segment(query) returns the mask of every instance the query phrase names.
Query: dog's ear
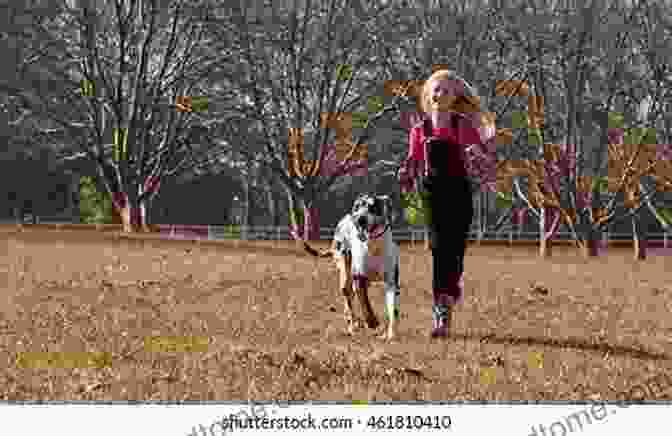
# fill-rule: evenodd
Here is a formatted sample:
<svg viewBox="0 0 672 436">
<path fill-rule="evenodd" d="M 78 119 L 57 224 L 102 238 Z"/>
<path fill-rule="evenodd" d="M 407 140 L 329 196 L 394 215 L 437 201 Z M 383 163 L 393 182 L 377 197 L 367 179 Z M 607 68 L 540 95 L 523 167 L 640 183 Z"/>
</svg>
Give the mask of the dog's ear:
<svg viewBox="0 0 672 436">
<path fill-rule="evenodd" d="M 368 194 L 362 194 L 358 196 L 353 205 L 352 212 L 356 213 L 362 209 L 366 209 L 373 205 L 375 201 L 375 198 Z"/>
<path fill-rule="evenodd" d="M 365 202 L 365 196 L 362 194 L 358 195 L 353 203 L 352 212 L 355 213 L 360 209 L 361 209 Z"/>
</svg>

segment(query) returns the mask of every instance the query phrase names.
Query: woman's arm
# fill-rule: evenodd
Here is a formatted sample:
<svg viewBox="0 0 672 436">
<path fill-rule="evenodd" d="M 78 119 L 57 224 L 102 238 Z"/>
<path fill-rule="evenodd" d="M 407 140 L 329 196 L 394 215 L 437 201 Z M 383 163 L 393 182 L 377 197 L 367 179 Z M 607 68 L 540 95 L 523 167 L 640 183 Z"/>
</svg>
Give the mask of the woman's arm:
<svg viewBox="0 0 672 436">
<path fill-rule="evenodd" d="M 480 152 L 484 154 L 491 153 L 495 151 L 493 147 L 496 131 L 493 114 L 492 113 L 469 113 L 459 119 L 458 126 L 457 139 L 460 144 L 476 145 Z"/>
<path fill-rule="evenodd" d="M 465 150 L 466 165 L 468 174 L 486 184 L 494 183 L 497 159 L 496 154 L 496 129 L 494 123 L 494 114 L 486 113 L 474 113 L 465 124 L 464 128 L 460 130 L 461 137 L 459 143 L 470 146 Z"/>
<path fill-rule="evenodd" d="M 407 160 L 412 160 L 418 162 L 424 161 L 424 151 L 421 134 L 422 132 L 421 127 L 415 126 L 410 130 L 409 136 L 409 151 L 408 155 Z"/>
<path fill-rule="evenodd" d="M 409 139 L 408 154 L 405 160 L 402 162 L 399 174 L 399 179 L 402 190 L 407 192 L 413 189 L 416 179 L 420 173 L 421 165 L 424 160 L 424 150 L 422 146 L 421 129 L 417 127 L 412 127 L 409 133 Z"/>
</svg>

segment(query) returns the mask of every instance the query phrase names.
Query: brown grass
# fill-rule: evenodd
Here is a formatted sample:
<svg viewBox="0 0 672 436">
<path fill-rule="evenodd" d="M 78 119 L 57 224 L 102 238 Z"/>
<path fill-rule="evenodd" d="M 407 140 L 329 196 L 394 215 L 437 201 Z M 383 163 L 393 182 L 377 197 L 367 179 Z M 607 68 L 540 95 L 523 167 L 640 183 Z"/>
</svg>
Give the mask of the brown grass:
<svg viewBox="0 0 672 436">
<path fill-rule="evenodd" d="M 421 400 L 613 400 L 627 398 L 630 388 L 660 374 L 672 378 L 672 290 L 664 272 L 672 265 L 670 257 L 655 257 L 636 265 L 630 249 L 610 250 L 608 255 L 585 262 L 570 248 L 555 248 L 552 260 L 538 260 L 535 248 L 471 247 L 466 262 L 466 298 L 456 313 L 453 339 L 443 342 L 429 341 L 431 288 L 429 252 L 407 248 L 402 249 L 402 317 L 399 340 L 388 345 L 375 337 L 378 332 L 362 330 L 354 338 L 346 337 L 342 301 L 336 288 L 336 273 L 329 261 L 306 257 L 294 244 L 268 244 L 256 249 L 164 241 L 116 241 L 92 232 L 54 232 L 41 230 L 1 234 L 0 284 L 4 290 L 0 308 L 0 400 Z M 17 353 L 39 351 L 110 352 L 111 365 L 100 368 L 25 368 L 16 366 Z M 147 349 L 145 341 L 148 336 L 198 336 L 210 338 L 206 350 L 173 353 Z M 382 286 L 375 283 L 370 292 L 377 315 L 382 316 Z M 668 389 L 658 399 L 672 399 Z"/>
</svg>

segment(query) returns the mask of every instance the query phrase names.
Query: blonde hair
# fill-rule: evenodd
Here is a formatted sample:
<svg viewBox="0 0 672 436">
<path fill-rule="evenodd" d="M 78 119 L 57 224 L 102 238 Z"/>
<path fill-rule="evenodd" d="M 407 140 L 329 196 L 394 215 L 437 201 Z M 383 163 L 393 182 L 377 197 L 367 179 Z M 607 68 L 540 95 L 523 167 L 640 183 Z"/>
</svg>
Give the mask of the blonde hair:
<svg viewBox="0 0 672 436">
<path fill-rule="evenodd" d="M 463 88 L 460 94 L 463 98 L 459 99 L 455 106 L 455 112 L 480 112 L 480 98 L 475 88 L 459 75 L 453 71 L 445 69 L 441 69 L 434 72 L 425 82 L 421 91 L 421 109 L 425 114 L 429 113 L 431 106 L 432 108 L 431 89 L 432 83 L 439 80 L 453 80 L 462 84 Z"/>
</svg>

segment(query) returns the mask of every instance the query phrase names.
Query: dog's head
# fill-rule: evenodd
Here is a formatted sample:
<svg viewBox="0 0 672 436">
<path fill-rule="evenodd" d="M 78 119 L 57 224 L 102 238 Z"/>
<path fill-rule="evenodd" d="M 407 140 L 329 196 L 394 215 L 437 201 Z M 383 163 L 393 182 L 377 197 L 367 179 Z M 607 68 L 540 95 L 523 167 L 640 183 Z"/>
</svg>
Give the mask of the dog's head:
<svg viewBox="0 0 672 436">
<path fill-rule="evenodd" d="M 355 200 L 351 214 L 356 224 L 360 229 L 365 230 L 370 233 L 391 224 L 392 218 L 392 209 L 390 196 L 384 195 L 378 195 L 362 194 Z"/>
</svg>

